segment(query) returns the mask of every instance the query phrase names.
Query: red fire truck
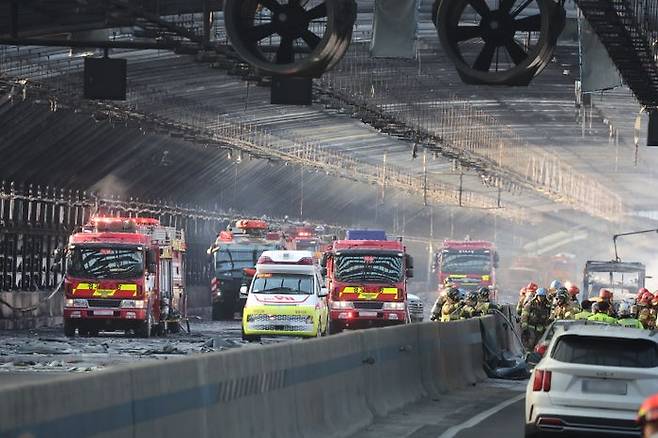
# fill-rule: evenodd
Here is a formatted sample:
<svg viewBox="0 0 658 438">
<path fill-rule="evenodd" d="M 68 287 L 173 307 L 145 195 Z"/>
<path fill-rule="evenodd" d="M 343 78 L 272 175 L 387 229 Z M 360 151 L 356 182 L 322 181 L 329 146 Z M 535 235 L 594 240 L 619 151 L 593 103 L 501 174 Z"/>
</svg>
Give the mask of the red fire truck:
<svg viewBox="0 0 658 438">
<path fill-rule="evenodd" d="M 492 242 L 464 240 L 465 241 L 445 240 L 440 251 L 435 254 L 434 268 L 437 273 L 440 288 L 447 283 L 452 283 L 465 290 L 474 290 L 486 286 L 492 288 L 495 284 L 495 272 L 498 265 L 498 255 Z"/>
<path fill-rule="evenodd" d="M 140 218 L 95 217 L 79 232 L 71 235 L 66 250 L 64 329 L 66 336 L 74 336 L 77 328 L 80 335 L 95 335 L 102 330 L 124 330 L 142 337 L 178 331 L 182 320 L 186 317 L 186 303 L 184 266 L 185 240 L 183 231 L 161 225 L 157 219 Z"/>
<path fill-rule="evenodd" d="M 321 265 L 326 276 L 329 293 L 330 317 L 330 333 L 338 333 L 345 329 L 402 324 L 409 322 L 407 303 L 407 280 L 413 276 L 413 258 L 406 253 L 406 249 L 402 242 L 397 240 L 387 240 L 385 232 L 374 230 L 348 230 L 346 240 L 334 241 L 322 258 Z"/>
<path fill-rule="evenodd" d="M 283 249 L 282 233 L 270 230 L 267 222 L 256 219 L 242 219 L 232 221 L 225 231 L 221 231 L 213 244 L 207 251 L 210 257 L 213 275 L 211 279 L 210 288 L 213 320 L 233 319 L 236 312 L 242 312 L 247 297 L 239 294 L 242 285 L 249 285 L 256 271 L 255 267 L 258 259 L 265 250 L 272 250 Z"/>
</svg>

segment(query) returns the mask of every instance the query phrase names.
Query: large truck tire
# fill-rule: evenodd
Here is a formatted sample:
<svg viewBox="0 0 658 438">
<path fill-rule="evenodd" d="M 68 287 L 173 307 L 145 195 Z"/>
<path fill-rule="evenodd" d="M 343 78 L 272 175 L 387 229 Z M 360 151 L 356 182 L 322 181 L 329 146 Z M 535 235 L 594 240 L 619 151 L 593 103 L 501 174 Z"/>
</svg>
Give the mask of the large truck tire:
<svg viewBox="0 0 658 438">
<path fill-rule="evenodd" d="M 141 338 L 148 338 L 151 336 L 152 326 L 152 317 L 150 311 L 147 315 L 147 319 L 139 324 L 138 328 L 136 330 L 136 335 Z"/>
<path fill-rule="evenodd" d="M 75 335 L 76 329 L 76 325 L 69 319 L 64 319 L 64 333 L 66 337 L 74 337 Z"/>
<path fill-rule="evenodd" d="M 333 335 L 334 334 L 338 334 L 342 332 L 343 331 L 343 327 L 338 323 L 332 322 L 330 319 L 329 324 L 329 334 Z"/>
</svg>

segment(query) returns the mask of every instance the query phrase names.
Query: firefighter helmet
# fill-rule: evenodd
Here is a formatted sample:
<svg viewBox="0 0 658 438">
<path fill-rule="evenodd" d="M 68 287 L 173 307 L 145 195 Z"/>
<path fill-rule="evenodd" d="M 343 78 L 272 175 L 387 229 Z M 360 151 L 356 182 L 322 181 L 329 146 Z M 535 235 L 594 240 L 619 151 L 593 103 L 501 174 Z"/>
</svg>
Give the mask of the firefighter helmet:
<svg viewBox="0 0 658 438">
<path fill-rule="evenodd" d="M 527 290 L 532 292 L 536 292 L 538 289 L 539 288 L 537 284 L 533 282 L 530 282 L 526 287 Z"/>
<path fill-rule="evenodd" d="M 639 302 L 642 297 L 645 293 L 650 293 L 650 291 L 646 288 L 644 287 L 639 289 L 637 294 L 636 297 L 636 301 Z"/>
<path fill-rule="evenodd" d="M 562 305 L 567 303 L 569 299 L 569 297 L 568 293 L 565 288 L 559 288 L 556 295 L 556 300 L 558 304 L 562 304 Z"/>
<path fill-rule="evenodd" d="M 638 303 L 639 304 L 645 306 L 649 306 L 654 298 L 654 295 L 650 292 L 648 291 L 643 294 Z"/>
<path fill-rule="evenodd" d="M 478 291 L 477 293 L 480 299 L 487 301 L 489 300 L 490 296 L 490 289 L 487 287 L 481 287 Z"/>
<path fill-rule="evenodd" d="M 580 290 L 577 286 L 572 284 L 569 288 L 568 291 L 569 295 L 573 297 L 577 296 L 580 292 Z"/>
<path fill-rule="evenodd" d="M 613 293 L 610 290 L 602 288 L 599 292 L 599 298 L 603 300 L 610 301 L 611 301 L 613 297 Z"/>
<path fill-rule="evenodd" d="M 658 394 L 654 394 L 646 399 L 642 404 L 639 410 L 637 418 L 637 422 L 642 425 L 647 423 L 654 422 L 658 420 Z"/>
<path fill-rule="evenodd" d="M 558 289 L 562 287 L 562 284 L 560 280 L 553 280 L 550 285 L 549 289 L 557 290 Z"/>
<path fill-rule="evenodd" d="M 458 301 L 460 298 L 460 291 L 459 289 L 455 287 L 451 287 L 448 292 L 447 296 L 453 301 Z"/>
</svg>

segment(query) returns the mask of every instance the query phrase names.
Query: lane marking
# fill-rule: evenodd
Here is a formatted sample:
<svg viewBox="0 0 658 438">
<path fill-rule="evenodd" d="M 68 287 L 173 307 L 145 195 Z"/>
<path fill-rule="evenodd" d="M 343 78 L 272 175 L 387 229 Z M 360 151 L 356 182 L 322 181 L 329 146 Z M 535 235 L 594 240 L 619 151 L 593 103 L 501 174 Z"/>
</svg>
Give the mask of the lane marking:
<svg viewBox="0 0 658 438">
<path fill-rule="evenodd" d="M 497 413 L 507 407 L 521 400 L 525 397 L 525 392 L 494 406 L 494 407 L 475 416 L 463 423 L 451 427 L 441 434 L 438 438 L 454 438 L 457 434 L 463 430 L 473 427 L 477 425 L 489 417 Z"/>
</svg>

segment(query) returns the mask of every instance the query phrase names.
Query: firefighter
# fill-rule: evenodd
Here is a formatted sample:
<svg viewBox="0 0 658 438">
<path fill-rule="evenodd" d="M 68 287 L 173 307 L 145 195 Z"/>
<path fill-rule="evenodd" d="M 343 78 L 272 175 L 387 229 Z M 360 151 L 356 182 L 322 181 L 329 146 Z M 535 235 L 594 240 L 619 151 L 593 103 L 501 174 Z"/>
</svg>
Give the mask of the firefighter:
<svg viewBox="0 0 658 438">
<path fill-rule="evenodd" d="M 478 297 L 477 298 L 476 313 L 479 315 L 485 315 L 491 313 L 499 307 L 494 304 L 490 302 L 490 289 L 487 287 L 481 287 L 477 293 Z"/>
<path fill-rule="evenodd" d="M 549 287 L 548 289 L 548 293 L 549 301 L 553 304 L 558 290 L 563 287 L 561 281 L 556 279 L 551 282 Z"/>
<path fill-rule="evenodd" d="M 548 301 L 547 292 L 545 288 L 538 288 L 533 298 L 528 301 L 524 306 L 521 318 L 522 338 L 523 343 L 526 349 L 530 351 L 533 349 L 536 343 L 542 335 L 548 325 L 551 311 L 551 307 Z"/>
<path fill-rule="evenodd" d="M 582 310 L 581 306 L 578 300 L 578 296 L 580 292 L 580 290 L 577 286 L 572 284 L 567 290 L 569 297 L 569 303 L 572 308 L 572 312 L 574 315 L 578 313 Z"/>
<path fill-rule="evenodd" d="M 519 302 L 517 305 L 517 313 L 520 317 L 522 314 L 522 312 L 525 305 L 534 295 L 538 289 L 538 284 L 531 282 L 524 288 L 524 292 L 522 296 L 520 296 Z"/>
<path fill-rule="evenodd" d="M 459 319 L 468 319 L 476 316 L 476 309 L 478 297 L 477 293 L 474 291 L 468 292 L 463 302 L 463 304 L 459 311 Z"/>
<path fill-rule="evenodd" d="M 569 297 L 568 293 L 564 288 L 560 288 L 556 293 L 555 304 L 553 307 L 550 318 L 552 320 L 566 320 L 573 319 L 575 313 L 572 312 L 572 307 L 569 302 Z"/>
<path fill-rule="evenodd" d="M 448 292 L 453 285 L 449 284 L 440 290 L 439 295 L 433 306 L 431 310 L 431 315 L 430 320 L 432 321 L 441 320 L 441 311 L 443 306 L 447 299 Z"/>
<path fill-rule="evenodd" d="M 581 302 L 581 311 L 575 314 L 574 317 L 575 320 L 585 320 L 589 318 L 592 314 L 591 310 L 592 304 L 591 300 L 585 299 Z"/>
<path fill-rule="evenodd" d="M 641 426 L 643 431 L 642 438 L 654 438 L 658 437 L 658 394 L 655 394 L 645 399 L 640 408 L 638 413 L 637 420 L 638 424 Z"/>
<path fill-rule="evenodd" d="M 599 297 L 599 302 L 606 301 L 612 306 L 613 294 L 610 290 L 603 288 L 601 290 L 600 288 L 598 299 Z"/>
<path fill-rule="evenodd" d="M 645 293 L 650 293 L 650 292 L 646 287 L 645 289 L 644 287 L 639 289 L 635 299 L 635 304 L 638 305 L 642 297 Z"/>
<path fill-rule="evenodd" d="M 460 293 L 459 289 L 455 287 L 451 287 L 447 294 L 446 300 L 442 307 L 441 312 L 441 322 L 445 322 L 453 320 L 459 319 L 459 311 L 463 304 L 460 299 Z"/>
<path fill-rule="evenodd" d="M 635 316 L 632 311 L 631 305 L 627 302 L 624 301 L 619 304 L 618 314 L 619 318 L 617 321 L 618 324 L 624 327 L 638 328 L 642 329 L 644 328 L 642 324 Z"/>
<path fill-rule="evenodd" d="M 609 315 L 610 309 L 610 304 L 606 301 L 600 301 L 592 304 L 592 315 L 587 318 L 588 321 L 592 321 L 614 325 L 618 324 L 617 323 L 617 319 Z"/>
<path fill-rule="evenodd" d="M 651 304 L 655 296 L 650 292 L 646 291 L 639 300 L 637 304 L 638 308 L 638 318 L 642 324 L 645 329 L 654 329 L 656 324 L 656 312 L 652 309 Z"/>
</svg>

